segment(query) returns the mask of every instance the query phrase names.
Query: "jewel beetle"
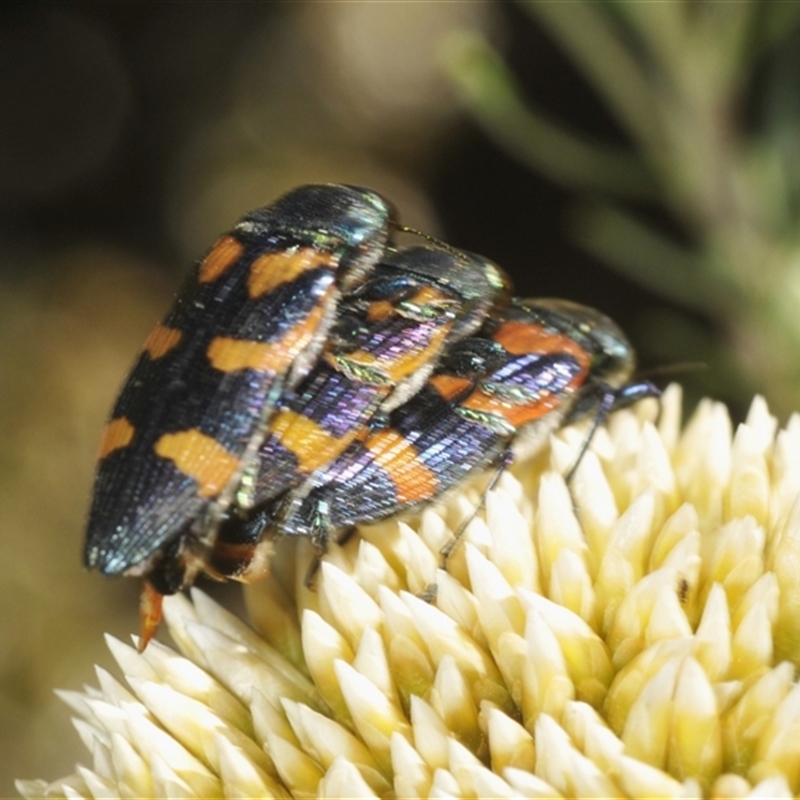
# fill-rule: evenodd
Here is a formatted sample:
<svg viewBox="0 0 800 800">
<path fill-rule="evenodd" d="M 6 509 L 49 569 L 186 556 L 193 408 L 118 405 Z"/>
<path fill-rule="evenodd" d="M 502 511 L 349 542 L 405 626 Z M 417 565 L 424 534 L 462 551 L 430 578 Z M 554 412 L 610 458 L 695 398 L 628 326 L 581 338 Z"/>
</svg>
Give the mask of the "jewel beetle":
<svg viewBox="0 0 800 800">
<path fill-rule="evenodd" d="M 593 309 L 563 300 L 515 300 L 488 319 L 481 334 L 456 343 L 424 387 L 410 400 L 391 414 L 388 426 L 351 445 L 339 459 L 317 472 L 302 490 L 288 495 L 249 523 L 254 527 L 271 525 L 276 534 L 310 536 L 321 552 L 333 533 L 354 525 L 373 522 L 424 506 L 483 469 L 501 470 L 515 459 L 531 455 L 541 448 L 552 431 L 581 417 L 595 415 L 593 423 L 612 410 L 648 396 L 659 396 L 659 390 L 648 381 L 632 381 L 634 351 L 617 324 Z"/>
<path fill-rule="evenodd" d="M 384 253 L 395 227 L 393 211 L 384 199 L 368 189 L 342 185 L 309 185 L 294 189 L 268 206 L 250 212 L 197 263 L 164 321 L 151 332 L 116 402 L 101 441 L 84 554 L 85 564 L 106 574 L 145 575 L 156 595 L 172 592 L 203 569 L 203 544 L 212 541 L 220 520 L 235 501 L 240 484 L 255 464 L 268 422 L 282 393 L 297 384 L 313 365 L 333 321 L 340 294 L 357 288 Z"/>
</svg>

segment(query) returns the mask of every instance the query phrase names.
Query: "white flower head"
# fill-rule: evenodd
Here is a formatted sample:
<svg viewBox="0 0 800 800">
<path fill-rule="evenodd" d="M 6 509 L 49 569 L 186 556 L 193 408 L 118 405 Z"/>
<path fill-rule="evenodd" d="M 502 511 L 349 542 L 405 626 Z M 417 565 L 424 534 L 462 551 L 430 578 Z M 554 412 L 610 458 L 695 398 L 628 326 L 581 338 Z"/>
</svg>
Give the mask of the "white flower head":
<svg viewBox="0 0 800 800">
<path fill-rule="evenodd" d="M 619 797 L 791 797 L 800 792 L 800 687 L 794 675 L 800 660 L 800 416 L 780 431 L 760 398 L 734 434 L 725 407 L 705 400 L 681 432 L 679 388 L 668 388 L 657 423 L 654 401 L 614 415 L 586 453 L 569 488 L 561 477 L 579 452 L 586 429 L 563 429 L 536 459 L 505 473 L 442 570 L 439 552 L 480 504 L 482 482 L 474 483 L 414 518 L 364 527 L 325 557 L 311 591 L 302 583 L 312 553 L 307 543 L 282 542 L 271 580 L 247 590 L 248 607 L 257 633 L 199 591 L 168 598 L 164 611 L 176 651 L 154 641 L 145 651 L 108 639 L 125 684 L 98 670 L 99 688 L 62 695 L 76 713 L 75 726 L 91 754 L 92 765 L 56 782 L 20 781 L 19 789 L 26 797 Z"/>
</svg>

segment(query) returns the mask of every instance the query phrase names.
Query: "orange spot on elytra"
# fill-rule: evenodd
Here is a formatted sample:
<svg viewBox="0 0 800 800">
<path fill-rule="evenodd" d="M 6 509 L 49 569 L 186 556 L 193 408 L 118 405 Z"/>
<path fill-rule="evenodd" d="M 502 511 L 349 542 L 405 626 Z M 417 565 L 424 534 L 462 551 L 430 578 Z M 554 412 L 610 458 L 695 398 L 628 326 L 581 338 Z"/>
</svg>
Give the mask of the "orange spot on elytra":
<svg viewBox="0 0 800 800">
<path fill-rule="evenodd" d="M 390 364 L 387 370 L 392 379 L 398 382 L 430 363 L 432 359 L 439 355 L 443 342 L 450 330 L 451 325 L 447 324 L 438 329 L 427 346 L 410 350 L 403 353 Z"/>
<path fill-rule="evenodd" d="M 435 475 L 420 461 L 418 452 L 402 435 L 390 429 L 385 429 L 374 434 L 366 440 L 365 447 L 372 453 L 375 463 L 387 473 L 395 485 L 396 499 L 399 504 L 419 502 L 431 498 L 438 489 L 438 481 Z"/>
<path fill-rule="evenodd" d="M 219 238 L 200 265 L 198 275 L 199 283 L 208 283 L 217 279 L 239 259 L 244 251 L 244 245 L 233 236 L 227 235 Z"/>
<path fill-rule="evenodd" d="M 124 417 L 120 417 L 110 421 L 106 426 L 102 435 L 98 455 L 98 460 L 102 459 L 106 457 L 115 450 L 126 447 L 132 440 L 135 430 L 134 426 Z"/>
<path fill-rule="evenodd" d="M 445 401 L 450 401 L 462 395 L 474 385 L 470 379 L 463 377 L 459 377 L 443 374 L 433 376 L 429 379 L 429 383 Z"/>
<path fill-rule="evenodd" d="M 179 343 L 183 335 L 180 330 L 159 324 L 153 330 L 147 338 L 144 344 L 144 350 L 149 354 L 152 359 L 157 359 L 165 355 Z"/>
<path fill-rule="evenodd" d="M 512 403 L 491 393 L 487 393 L 482 390 L 478 390 L 459 404 L 463 408 L 500 417 L 517 429 L 523 425 L 541 418 L 564 403 L 565 393 L 555 394 L 544 390 L 541 395 L 524 402 L 516 402 Z"/>
<path fill-rule="evenodd" d="M 352 435 L 339 438 L 332 435 L 317 422 L 289 409 L 281 409 L 272 419 L 269 426 L 270 433 L 279 439 L 284 448 L 289 449 L 297 459 L 299 468 L 303 473 L 310 473 L 337 457 L 357 435 L 358 431 L 353 431 Z"/>
<path fill-rule="evenodd" d="M 286 332 L 279 340 L 271 342 L 259 342 L 228 337 L 215 337 L 210 343 L 207 350 L 207 357 L 214 368 L 224 372 L 230 372 L 245 369 L 283 374 L 288 370 L 299 353 L 303 351 L 311 342 L 321 323 L 325 310 L 326 303 L 322 302 L 308 316 Z"/>
<path fill-rule="evenodd" d="M 591 362 L 591 355 L 584 347 L 566 335 L 548 332 L 544 327 L 521 321 L 510 321 L 500 325 L 492 338 L 503 346 L 511 355 L 522 355 L 530 353 L 544 354 L 557 353 L 565 353 L 571 355 L 576 359 L 583 369 L 588 369 Z"/>
<path fill-rule="evenodd" d="M 223 491 L 235 474 L 239 465 L 239 459 L 228 451 L 213 438 L 196 429 L 191 429 L 162 435 L 155 444 L 155 453 L 163 458 L 172 460 L 180 471 L 192 478 L 198 483 L 198 495 L 202 498 L 216 497 Z"/>
<path fill-rule="evenodd" d="M 380 300 L 374 301 L 367 307 L 367 319 L 372 322 L 379 322 L 387 320 L 396 313 L 396 308 L 389 300 Z"/>
<path fill-rule="evenodd" d="M 321 266 L 326 266 L 332 268 L 336 265 L 336 259 L 331 253 L 321 252 L 312 248 L 301 248 L 290 254 L 285 252 L 267 253 L 255 259 L 251 265 L 247 285 L 249 296 L 254 299 L 263 296 L 282 284 L 289 283 L 302 274 Z"/>
<path fill-rule="evenodd" d="M 223 372 L 231 372 L 246 369 L 250 369 L 259 371 L 284 372 L 291 362 L 291 359 L 279 343 L 263 343 L 246 340 L 240 340 L 229 337 L 216 337 L 211 341 L 207 350 L 207 355 L 212 366 Z"/>
</svg>

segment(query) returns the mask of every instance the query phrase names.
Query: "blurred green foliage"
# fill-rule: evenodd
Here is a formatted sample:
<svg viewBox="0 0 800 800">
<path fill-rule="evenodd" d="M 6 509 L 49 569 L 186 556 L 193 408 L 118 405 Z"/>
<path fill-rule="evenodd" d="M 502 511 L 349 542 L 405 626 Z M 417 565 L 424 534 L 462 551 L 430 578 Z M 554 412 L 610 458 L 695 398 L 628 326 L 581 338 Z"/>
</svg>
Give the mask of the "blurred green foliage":
<svg viewBox="0 0 800 800">
<path fill-rule="evenodd" d="M 779 49 L 800 22 L 800 3 L 679 1 L 668 2 L 532 2 L 521 3 L 528 14 L 549 33 L 599 95 L 629 140 L 624 146 L 602 142 L 553 118 L 522 92 L 511 69 L 486 38 L 474 32 L 451 38 L 446 53 L 449 71 L 476 118 L 495 141 L 529 167 L 574 190 L 579 196 L 571 218 L 573 237 L 592 254 L 680 307 L 706 315 L 718 324 L 711 332 L 691 324 L 686 316 L 663 310 L 646 324 L 647 345 L 666 363 L 698 359 L 715 365 L 716 379 L 745 402 L 755 386 L 780 413 L 796 409 L 800 390 L 800 102 L 797 59 Z M 653 208 L 662 209 L 675 225 L 657 225 L 648 221 Z"/>
</svg>

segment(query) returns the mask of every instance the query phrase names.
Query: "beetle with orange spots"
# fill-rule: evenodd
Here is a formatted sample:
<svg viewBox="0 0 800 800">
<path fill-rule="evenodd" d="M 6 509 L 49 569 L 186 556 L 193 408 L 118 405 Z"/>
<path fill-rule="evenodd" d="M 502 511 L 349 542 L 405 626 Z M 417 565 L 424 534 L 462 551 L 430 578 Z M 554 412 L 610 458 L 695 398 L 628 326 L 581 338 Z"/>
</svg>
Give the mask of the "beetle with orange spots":
<svg viewBox="0 0 800 800">
<path fill-rule="evenodd" d="M 379 263 L 366 281 L 340 303 L 337 317 L 317 365 L 295 391 L 284 397 L 270 423 L 259 453 L 260 462 L 248 507 L 261 507 L 298 485 L 340 455 L 354 439 L 365 437 L 369 427 L 416 392 L 427 379 L 443 351 L 453 343 L 478 330 L 489 310 L 508 301 L 509 283 L 497 265 L 475 255 L 421 245 L 391 253 Z M 242 529 L 235 518 L 221 526 L 210 563 L 220 576 L 252 580 L 264 566 L 254 553 L 259 541 L 241 537 Z"/>
<path fill-rule="evenodd" d="M 103 436 L 85 547 L 85 564 L 107 574 L 144 575 L 148 580 L 145 600 L 155 605 L 146 610 L 157 619 L 160 596 L 179 590 L 205 568 L 205 552 L 222 518 L 236 501 L 240 486 L 258 465 L 257 454 L 281 395 L 299 383 L 315 363 L 333 321 L 340 295 L 354 290 L 368 275 L 387 248 L 394 223 L 388 203 L 370 190 L 340 185 L 310 185 L 293 190 L 270 205 L 248 213 L 228 235 L 222 236 L 195 268 L 164 321 L 152 331 L 119 397 Z"/>
<path fill-rule="evenodd" d="M 323 552 L 332 533 L 355 525 L 373 522 L 426 505 L 481 470 L 494 469 L 496 476 L 515 459 L 532 455 L 542 447 L 552 431 L 581 417 L 593 415 L 593 426 L 609 412 L 647 396 L 658 396 L 659 390 L 647 381 L 631 381 L 635 354 L 620 328 L 596 310 L 561 300 L 515 300 L 488 319 L 481 334 L 456 342 L 423 388 L 389 416 L 389 426 L 350 446 L 338 459 L 315 473 L 305 487 L 280 499 L 277 503 L 248 522 L 251 537 L 260 526 L 283 535 L 310 535 L 318 550 Z"/>
</svg>

